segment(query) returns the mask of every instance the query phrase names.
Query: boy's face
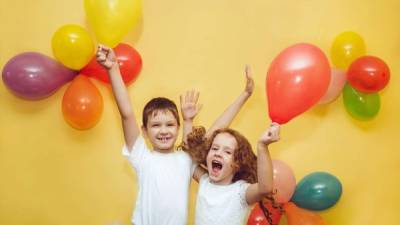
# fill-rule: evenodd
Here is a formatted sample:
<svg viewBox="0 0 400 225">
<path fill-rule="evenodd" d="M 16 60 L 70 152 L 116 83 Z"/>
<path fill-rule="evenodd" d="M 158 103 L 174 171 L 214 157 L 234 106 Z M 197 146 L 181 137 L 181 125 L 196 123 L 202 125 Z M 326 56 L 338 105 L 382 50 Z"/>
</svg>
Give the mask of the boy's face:
<svg viewBox="0 0 400 225">
<path fill-rule="evenodd" d="M 178 134 L 178 129 L 179 129 L 176 118 L 174 116 L 169 110 L 158 110 L 153 113 L 149 116 L 146 127 L 142 130 L 147 137 L 151 143 L 155 151 L 164 152 L 174 151 L 174 145 L 176 141 Z"/>
<path fill-rule="evenodd" d="M 234 153 L 238 145 L 236 140 L 233 136 L 228 133 L 221 133 L 216 135 L 213 141 L 210 149 L 207 156 L 207 167 L 209 175 L 210 180 L 214 183 L 221 184 L 231 184 L 235 171 L 234 166 L 235 165 L 234 160 Z"/>
</svg>

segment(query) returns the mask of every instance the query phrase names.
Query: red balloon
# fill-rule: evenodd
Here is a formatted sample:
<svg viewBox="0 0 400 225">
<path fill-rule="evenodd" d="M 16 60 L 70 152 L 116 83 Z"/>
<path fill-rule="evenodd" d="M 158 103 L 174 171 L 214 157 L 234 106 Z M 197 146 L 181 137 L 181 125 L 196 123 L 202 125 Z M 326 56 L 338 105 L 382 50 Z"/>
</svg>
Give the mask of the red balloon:
<svg viewBox="0 0 400 225">
<path fill-rule="evenodd" d="M 388 84 L 390 77 L 390 72 L 389 68 L 385 62 L 378 57 L 370 56 L 363 56 L 354 61 L 350 66 L 348 70 L 347 75 L 348 80 L 352 87 L 361 92 L 368 93 L 373 93 L 377 92 L 381 90 Z"/>
<path fill-rule="evenodd" d="M 121 43 L 113 49 L 120 67 L 121 74 L 125 84 L 129 84 L 133 82 L 137 77 L 142 67 L 142 60 L 140 54 L 132 47 L 127 44 Z M 96 61 L 96 57 L 93 57 L 89 63 L 89 64 L 84 67 L 80 72 L 80 73 L 88 76 L 93 77 L 103 82 L 110 83 L 108 75 L 107 70 L 103 67 Z"/>
<path fill-rule="evenodd" d="M 316 46 L 310 44 L 300 43 L 287 48 L 280 53 L 272 62 L 268 71 L 266 83 L 269 111 L 269 115 L 272 121 L 281 124 L 286 123 L 298 115 L 306 111 L 319 101 L 319 100 L 326 92 L 330 82 L 330 68 L 328 60 L 324 53 Z"/>
<path fill-rule="evenodd" d="M 248 218 L 247 225 L 273 225 L 268 222 L 268 221 L 263 211 L 260 207 L 260 203 L 257 203 L 253 209 L 252 210 Z M 278 208 L 274 208 L 271 203 L 272 202 L 264 202 L 265 207 L 271 214 L 272 223 L 275 225 L 279 224 L 282 214 L 280 209 Z"/>
</svg>

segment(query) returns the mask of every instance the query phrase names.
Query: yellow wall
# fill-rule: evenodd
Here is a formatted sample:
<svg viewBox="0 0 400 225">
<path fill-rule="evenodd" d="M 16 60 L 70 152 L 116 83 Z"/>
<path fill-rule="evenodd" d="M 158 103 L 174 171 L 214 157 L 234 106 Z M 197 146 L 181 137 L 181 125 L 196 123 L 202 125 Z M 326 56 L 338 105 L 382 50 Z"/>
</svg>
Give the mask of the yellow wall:
<svg viewBox="0 0 400 225">
<path fill-rule="evenodd" d="M 318 107 L 302 115 L 282 128 L 282 140 L 272 148 L 273 157 L 283 160 L 292 167 L 298 180 L 307 174 L 316 171 L 327 171 L 337 176 L 345 187 L 342 198 L 336 206 L 320 214 L 329 225 L 400 224 L 399 205 L 400 200 L 399 187 L 400 154 L 398 150 L 400 116 L 400 59 L 400 0 L 305 0 L 301 1 L 233 0 L 174 1 L 144 0 L 144 18 L 138 29 L 128 35 L 125 41 L 136 46 L 143 58 L 144 66 L 139 78 L 129 89 L 136 115 L 140 115 L 143 106 L 151 97 L 166 96 L 177 101 L 180 93 L 191 88 L 199 89 L 204 107 L 196 122 L 209 126 L 213 120 L 242 90 L 244 81 L 243 70 L 246 63 L 252 64 L 256 85 L 255 93 L 232 126 L 243 132 L 254 143 L 259 135 L 268 125 L 264 81 L 269 62 L 284 48 L 298 42 L 308 42 L 318 45 L 327 53 L 335 36 L 345 30 L 352 30 L 364 36 L 368 53 L 381 57 L 390 65 L 392 76 L 389 85 L 381 94 L 382 110 L 374 120 L 367 122 L 354 121 L 346 112 L 341 99 L 325 107 Z M 27 224 L 44 225 L 102 225 L 115 221 L 129 222 L 136 192 L 134 173 L 120 154 L 123 139 L 118 113 L 110 91 L 102 83 L 94 81 L 104 97 L 104 113 L 98 125 L 89 131 L 77 131 L 68 126 L 61 114 L 61 100 L 66 86 L 47 99 L 39 101 L 26 101 L 15 97 L 0 83 L 0 224 L 19 225 Z M 26 0 L 0 0 L 1 29 L 0 54 L 0 68 L 13 56 L 24 51 L 33 50 L 52 56 L 50 40 L 54 31 L 64 24 L 75 23 L 87 26 L 82 1 Z M 193 202 L 190 222 L 193 222 Z M 192 201 L 195 197 L 193 188 Z"/>
</svg>

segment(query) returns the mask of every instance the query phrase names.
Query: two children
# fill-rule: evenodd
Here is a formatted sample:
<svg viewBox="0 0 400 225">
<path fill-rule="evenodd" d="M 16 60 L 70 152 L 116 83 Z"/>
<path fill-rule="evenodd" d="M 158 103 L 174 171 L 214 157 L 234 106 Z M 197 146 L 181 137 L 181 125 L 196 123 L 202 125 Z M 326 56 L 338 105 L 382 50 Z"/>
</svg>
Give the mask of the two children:
<svg viewBox="0 0 400 225">
<path fill-rule="evenodd" d="M 272 191 L 272 174 L 271 161 L 265 146 L 277 140 L 279 135 L 279 128 L 275 125 L 260 140 L 258 165 L 259 183 L 255 183 L 255 157 L 247 140 L 236 132 L 229 129 L 219 129 L 228 127 L 231 122 L 253 91 L 254 84 L 246 68 L 247 82 L 245 91 L 237 98 L 200 139 L 186 139 L 187 135 L 191 132 L 193 119 L 198 112 L 200 108 L 197 104 L 199 93 L 189 92 L 181 100 L 182 113 L 184 120 L 183 126 L 186 151 L 174 151 L 180 125 L 178 111 L 176 106 L 171 100 L 164 98 L 156 98 L 147 103 L 143 111 L 141 129 L 143 134 L 152 144 L 153 152 L 146 146 L 135 117 L 125 85 L 121 77 L 116 57 L 111 49 L 99 45 L 97 59 L 108 71 L 113 91 L 121 117 L 124 134 L 125 144 L 123 152 L 136 171 L 138 179 L 139 190 L 133 215 L 132 223 L 137 225 L 146 224 L 165 224 L 178 225 L 187 223 L 189 186 L 192 177 L 200 183 L 196 213 L 196 224 L 241 224 L 246 213 L 247 206 L 257 201 Z M 229 194 L 225 194 L 225 201 L 219 200 L 210 205 L 209 201 L 217 193 L 209 188 L 211 186 L 229 187 Z M 230 211 L 224 211 L 229 197 L 237 197 L 235 204 Z M 249 179 L 241 175 L 243 169 L 250 171 Z M 242 164 L 241 154 L 250 156 L 249 160 Z M 200 157 L 192 151 L 196 149 L 200 149 Z M 224 219 L 228 218 L 237 223 L 230 223 Z M 221 218 L 220 210 L 225 212 Z M 238 207 L 246 210 L 237 211 Z M 241 214 L 236 219 L 235 214 Z M 216 216 L 221 220 L 215 220 Z"/>
</svg>

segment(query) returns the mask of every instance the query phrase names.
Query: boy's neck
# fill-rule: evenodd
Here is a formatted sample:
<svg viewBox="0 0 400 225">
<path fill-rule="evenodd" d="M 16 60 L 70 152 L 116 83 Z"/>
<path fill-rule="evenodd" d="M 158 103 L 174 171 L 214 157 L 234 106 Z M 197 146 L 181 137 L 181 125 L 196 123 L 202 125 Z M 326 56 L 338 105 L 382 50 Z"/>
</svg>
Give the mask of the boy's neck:
<svg viewBox="0 0 400 225">
<path fill-rule="evenodd" d="M 153 147 L 153 150 L 159 153 L 166 154 L 173 153 L 174 151 L 174 149 L 164 150 L 154 149 Z"/>
</svg>

